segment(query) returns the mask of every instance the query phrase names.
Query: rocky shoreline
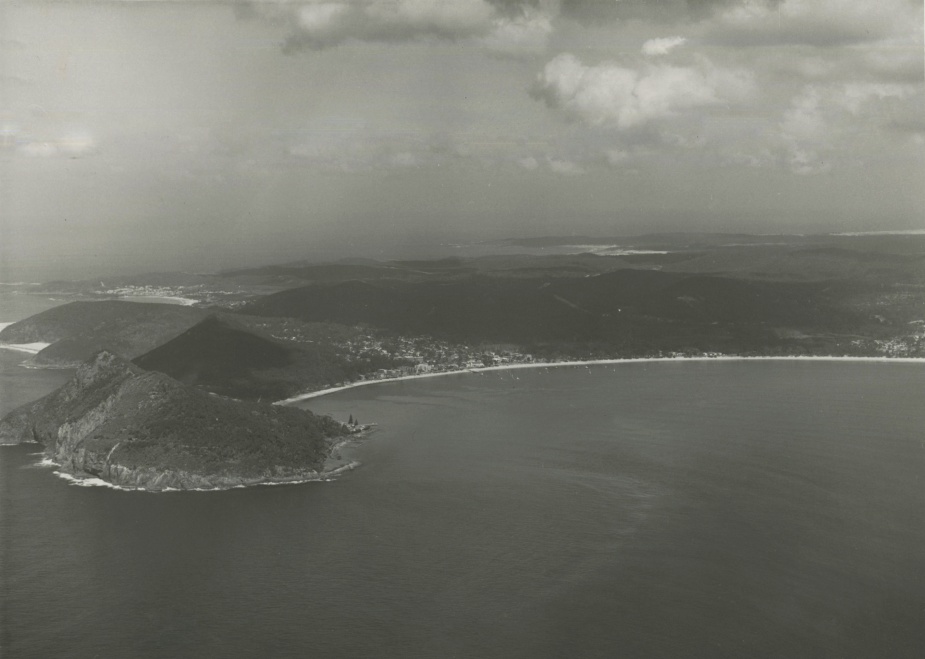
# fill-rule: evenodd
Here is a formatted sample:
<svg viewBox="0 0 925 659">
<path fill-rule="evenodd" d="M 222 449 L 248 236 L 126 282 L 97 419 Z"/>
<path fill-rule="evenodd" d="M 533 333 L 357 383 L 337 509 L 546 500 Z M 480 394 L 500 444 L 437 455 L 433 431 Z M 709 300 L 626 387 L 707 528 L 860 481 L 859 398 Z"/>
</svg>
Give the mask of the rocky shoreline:
<svg viewBox="0 0 925 659">
<path fill-rule="evenodd" d="M 309 411 L 218 397 L 192 388 L 162 374 L 143 370 L 104 350 L 80 367 L 70 381 L 44 398 L 17 408 L 0 420 L 0 444 L 41 443 L 46 464 L 57 465 L 59 475 L 81 483 L 106 484 L 124 489 L 153 491 L 230 489 L 249 485 L 289 483 L 328 479 L 355 466 L 340 454 L 344 443 L 361 437 L 370 426 L 347 425 Z"/>
<path fill-rule="evenodd" d="M 283 474 L 277 473 L 254 476 L 226 475 L 204 475 L 181 470 L 160 470 L 152 467 L 134 468 L 114 462 L 100 461 L 93 455 L 80 450 L 58 462 L 54 456 L 49 457 L 46 451 L 42 453 L 43 459 L 37 466 L 55 468 L 54 474 L 79 486 L 99 486 L 126 491 L 159 492 L 200 491 L 221 491 L 255 486 L 288 485 L 328 481 L 359 466 L 359 462 L 343 455 L 342 450 L 366 437 L 372 429 L 372 425 L 360 426 L 348 436 L 332 443 L 329 454 L 322 468 L 302 470 L 292 469 Z"/>
<path fill-rule="evenodd" d="M 48 466 L 58 467 L 54 473 L 76 485 L 85 486 L 99 486 L 126 491 L 136 491 L 152 493 L 190 491 L 204 492 L 211 491 L 222 491 L 256 486 L 289 485 L 328 481 L 359 466 L 359 462 L 352 461 L 334 468 L 317 471 L 308 471 L 283 477 L 278 476 L 256 477 L 210 477 L 182 472 L 166 471 L 160 472 L 153 469 L 133 470 L 121 465 L 112 464 L 101 476 L 84 473 L 76 474 L 63 470 L 53 463 L 44 463 Z"/>
</svg>

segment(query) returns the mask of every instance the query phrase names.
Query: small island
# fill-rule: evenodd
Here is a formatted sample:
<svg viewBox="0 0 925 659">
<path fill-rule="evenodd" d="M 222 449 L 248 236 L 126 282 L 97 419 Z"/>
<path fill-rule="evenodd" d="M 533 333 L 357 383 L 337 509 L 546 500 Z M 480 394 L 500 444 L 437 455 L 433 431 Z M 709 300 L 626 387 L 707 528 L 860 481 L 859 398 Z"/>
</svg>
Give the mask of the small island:
<svg viewBox="0 0 925 659">
<path fill-rule="evenodd" d="M 320 480 L 353 466 L 337 458 L 337 446 L 367 427 L 347 424 L 300 409 L 221 397 L 186 385 L 162 373 L 147 371 L 108 351 L 102 351 L 78 368 L 73 378 L 48 396 L 19 408 L 0 420 L 0 444 L 42 443 L 45 459 L 58 465 L 60 472 L 79 479 L 95 478 L 123 488 L 155 491 L 225 489 L 250 485 Z"/>
</svg>

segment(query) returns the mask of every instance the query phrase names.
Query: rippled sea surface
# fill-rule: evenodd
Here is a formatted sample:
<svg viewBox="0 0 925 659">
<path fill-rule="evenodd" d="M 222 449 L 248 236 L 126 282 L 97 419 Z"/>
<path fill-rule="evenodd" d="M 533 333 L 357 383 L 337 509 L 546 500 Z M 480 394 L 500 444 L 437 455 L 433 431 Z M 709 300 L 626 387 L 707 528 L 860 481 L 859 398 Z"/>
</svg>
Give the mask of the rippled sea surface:
<svg viewBox="0 0 925 659">
<path fill-rule="evenodd" d="M 925 366 L 916 363 L 744 362 L 632 364 L 463 375 L 371 386 L 313 400 L 310 409 L 379 424 L 376 432 L 351 450 L 362 466 L 336 481 L 210 493 L 149 494 L 70 485 L 36 463 L 36 446 L 0 448 L 0 541 L 2 584 L 0 647 L 4 657 L 925 657 Z M 55 384 L 4 361 L 0 376 L 34 387 L 29 394 Z"/>
</svg>

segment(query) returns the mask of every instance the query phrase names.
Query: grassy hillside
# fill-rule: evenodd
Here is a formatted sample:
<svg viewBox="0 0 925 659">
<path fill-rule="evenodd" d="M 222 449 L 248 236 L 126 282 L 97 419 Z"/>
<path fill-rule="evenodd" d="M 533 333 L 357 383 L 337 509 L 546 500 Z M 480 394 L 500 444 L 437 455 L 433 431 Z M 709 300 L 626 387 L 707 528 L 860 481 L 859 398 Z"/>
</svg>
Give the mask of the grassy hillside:
<svg viewBox="0 0 925 659">
<path fill-rule="evenodd" d="M 43 342 L 51 344 L 32 359 L 36 365 L 54 367 L 75 367 L 100 350 L 106 349 L 130 359 L 144 353 L 176 336 L 200 321 L 207 315 L 202 309 L 165 304 L 146 304 L 121 301 L 70 302 L 38 314 L 5 328 L 0 334 L 0 341 L 15 343 Z"/>
<path fill-rule="evenodd" d="M 134 360 L 140 368 L 162 372 L 186 384 L 200 386 L 215 392 L 237 397 L 253 394 L 267 396 L 270 400 L 284 397 L 287 392 L 279 390 L 277 385 L 259 385 L 259 372 L 268 369 L 284 369 L 296 362 L 297 349 L 233 326 L 215 316 L 211 316 L 184 333 Z"/>
<path fill-rule="evenodd" d="M 153 323 L 163 325 L 173 323 L 193 325 L 207 315 L 199 309 L 167 304 L 145 304 L 122 301 L 79 301 L 58 306 L 30 317 L 7 327 L 0 334 L 0 341 L 15 343 L 43 342 L 52 343 L 61 339 L 87 334 L 114 326 L 140 325 Z"/>
<path fill-rule="evenodd" d="M 236 398 L 271 401 L 286 398 L 306 388 L 320 388 L 354 378 L 364 370 L 363 364 L 349 362 L 336 351 L 335 346 L 351 333 L 335 328 L 315 328 L 316 334 L 329 337 L 327 342 L 280 341 L 267 333 L 286 326 L 285 320 L 271 319 L 266 323 L 255 322 L 253 318 L 242 317 L 241 321 L 228 315 L 210 317 L 170 341 L 135 359 L 135 364 L 147 370 L 162 372 L 186 384 Z M 259 327 L 263 323 L 270 327 Z"/>
</svg>

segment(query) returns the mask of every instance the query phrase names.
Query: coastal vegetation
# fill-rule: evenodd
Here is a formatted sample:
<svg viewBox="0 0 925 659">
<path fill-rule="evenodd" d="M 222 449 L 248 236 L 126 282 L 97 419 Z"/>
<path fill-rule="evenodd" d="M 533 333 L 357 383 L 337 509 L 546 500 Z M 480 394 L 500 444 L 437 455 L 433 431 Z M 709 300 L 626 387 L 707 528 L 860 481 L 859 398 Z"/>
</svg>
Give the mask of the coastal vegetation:
<svg viewBox="0 0 925 659">
<path fill-rule="evenodd" d="M 40 342 L 51 344 L 32 358 L 30 365 L 49 368 L 74 368 L 104 348 L 130 359 L 145 353 L 173 338 L 202 320 L 207 314 L 202 309 L 168 304 L 143 304 L 114 300 L 86 301 L 80 300 L 58 306 L 6 327 L 0 333 L 0 341 L 12 344 Z"/>
<path fill-rule="evenodd" d="M 57 464 L 62 472 L 81 478 L 95 477 L 118 486 L 152 490 L 173 489 L 213 489 L 260 483 L 320 478 L 338 438 L 361 430 L 300 409 L 227 399 L 185 385 L 161 373 L 148 372 L 105 350 L 81 366 L 71 380 L 50 395 L 10 413 L 0 423 L 0 443 L 38 442 L 43 445 L 45 458 Z"/>
<path fill-rule="evenodd" d="M 72 367 L 102 348 L 201 389 L 236 398 L 269 401 L 349 383 L 507 364 L 577 360 L 716 355 L 925 357 L 925 236 L 753 236 L 741 234 L 664 234 L 622 239 L 579 237 L 500 241 L 483 247 L 508 253 L 429 260 L 381 262 L 359 259 L 329 264 L 292 263 L 206 275 L 145 275 L 71 286 L 83 297 L 155 292 L 199 301 L 196 307 L 119 301 L 73 302 L 7 327 L 0 334 L 4 343 L 51 342 L 30 361 L 33 366 Z"/>
<path fill-rule="evenodd" d="M 387 263 L 294 264 L 228 272 L 209 276 L 137 276 L 96 289 L 74 288 L 80 299 L 7 326 L 0 333 L 0 343 L 49 345 L 25 363 L 32 367 L 79 367 L 74 378 L 58 391 L 0 420 L 0 443 L 37 442 L 64 473 L 136 489 L 215 488 L 322 477 L 338 439 L 363 431 L 354 417 L 344 424 L 283 405 L 270 405 L 322 390 L 388 379 L 494 367 L 610 359 L 738 356 L 826 356 L 925 357 L 925 237 L 875 241 L 794 237 L 773 245 L 742 236 L 697 236 L 643 237 L 634 245 L 582 244 L 583 253 L 541 253 L 568 247 L 563 238 L 506 246 L 534 253 Z M 195 287 L 196 305 L 157 304 L 97 298 L 140 291 L 187 299 Z"/>
</svg>

